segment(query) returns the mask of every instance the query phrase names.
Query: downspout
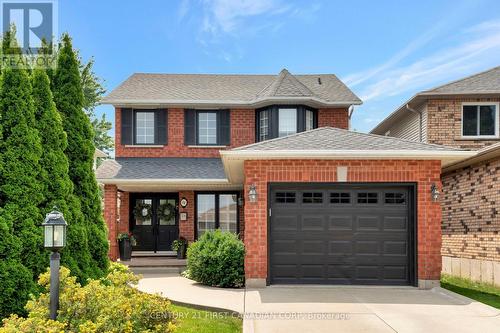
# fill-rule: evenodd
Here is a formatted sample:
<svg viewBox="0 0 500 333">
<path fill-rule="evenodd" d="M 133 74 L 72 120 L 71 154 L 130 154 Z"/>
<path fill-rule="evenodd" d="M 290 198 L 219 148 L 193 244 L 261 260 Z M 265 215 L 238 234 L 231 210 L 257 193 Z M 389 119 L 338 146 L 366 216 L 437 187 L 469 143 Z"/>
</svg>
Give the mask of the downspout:
<svg viewBox="0 0 500 333">
<path fill-rule="evenodd" d="M 422 132 L 423 123 L 422 118 L 422 111 L 418 111 L 410 107 L 409 104 L 406 104 L 406 109 L 410 111 L 418 114 L 419 116 L 419 142 L 422 142 L 423 137 Z"/>
<path fill-rule="evenodd" d="M 350 130 L 351 118 L 352 115 L 354 110 L 354 106 L 352 104 L 348 109 L 348 130 Z"/>
</svg>

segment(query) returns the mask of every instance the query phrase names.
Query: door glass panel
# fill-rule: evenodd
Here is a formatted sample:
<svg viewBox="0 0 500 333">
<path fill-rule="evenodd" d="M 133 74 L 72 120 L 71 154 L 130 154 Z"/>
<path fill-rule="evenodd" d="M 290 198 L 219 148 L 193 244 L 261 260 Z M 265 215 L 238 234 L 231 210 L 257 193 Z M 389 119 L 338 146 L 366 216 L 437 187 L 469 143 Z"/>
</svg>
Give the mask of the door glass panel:
<svg viewBox="0 0 500 333">
<path fill-rule="evenodd" d="M 219 226 L 222 231 L 229 231 L 235 233 L 237 232 L 237 195 L 233 194 L 221 194 L 219 197 Z"/>
<path fill-rule="evenodd" d="M 159 224 L 160 225 L 176 225 L 176 213 L 175 206 L 176 202 L 175 199 L 160 199 L 157 213 Z"/>
<path fill-rule="evenodd" d="M 204 232 L 216 229 L 215 228 L 215 194 L 197 194 L 197 236 L 200 237 Z"/>
<path fill-rule="evenodd" d="M 152 225 L 152 199 L 138 199 L 134 202 L 136 202 L 135 209 L 134 207 L 135 224 L 141 226 Z"/>
</svg>

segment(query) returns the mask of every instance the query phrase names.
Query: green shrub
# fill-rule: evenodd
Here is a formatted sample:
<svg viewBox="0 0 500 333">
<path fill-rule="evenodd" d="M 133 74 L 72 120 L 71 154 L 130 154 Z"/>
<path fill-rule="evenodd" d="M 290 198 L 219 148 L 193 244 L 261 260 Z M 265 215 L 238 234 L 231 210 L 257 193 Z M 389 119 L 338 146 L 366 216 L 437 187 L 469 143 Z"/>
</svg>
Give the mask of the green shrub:
<svg viewBox="0 0 500 333">
<path fill-rule="evenodd" d="M 244 259 L 245 251 L 243 242 L 236 235 L 232 233 L 217 230 L 203 234 L 200 239 L 189 246 L 187 254 L 187 265 L 188 275 L 194 280 L 206 285 L 222 287 L 241 287 L 244 283 Z"/>
<path fill-rule="evenodd" d="M 15 315 L 3 320 L 4 326 L 0 328 L 0 333 L 27 332 L 69 332 L 88 333 L 121 332 L 173 332 L 176 326 L 171 322 L 170 302 L 157 295 L 145 294 L 133 287 L 137 282 L 139 278 L 130 272 L 127 267 L 119 264 L 112 264 L 108 274 L 105 278 L 98 280 L 89 280 L 88 284 L 82 287 L 70 274 L 69 270 L 63 267 L 60 272 L 61 283 L 60 304 L 57 321 L 48 320 L 49 314 L 48 306 L 49 302 L 49 284 L 50 276 L 49 272 L 42 274 L 39 279 L 39 284 L 46 290 L 38 299 L 29 301 L 26 306 L 28 317 L 23 319 Z"/>
</svg>

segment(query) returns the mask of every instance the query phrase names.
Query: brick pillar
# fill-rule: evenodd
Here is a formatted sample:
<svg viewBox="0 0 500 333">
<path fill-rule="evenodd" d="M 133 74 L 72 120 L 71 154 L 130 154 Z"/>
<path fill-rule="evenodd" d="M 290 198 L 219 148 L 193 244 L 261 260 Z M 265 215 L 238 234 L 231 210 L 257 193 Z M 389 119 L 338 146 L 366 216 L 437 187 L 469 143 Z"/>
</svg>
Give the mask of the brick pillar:
<svg viewBox="0 0 500 333">
<path fill-rule="evenodd" d="M 179 215 L 179 236 L 185 238 L 189 242 L 193 242 L 195 239 L 195 228 L 194 224 L 195 218 L 194 216 L 195 212 L 195 197 L 193 191 L 179 191 L 179 214 L 184 212 L 187 213 L 187 221 L 181 221 Z M 187 198 L 188 204 L 186 208 L 182 208 L 180 205 L 180 200 L 183 198 Z"/>
<path fill-rule="evenodd" d="M 118 246 L 116 238 L 118 233 L 117 226 L 117 185 L 106 184 L 104 187 L 104 218 L 106 222 L 108 229 L 109 253 L 109 258 L 112 260 L 116 260 L 118 257 Z"/>
<path fill-rule="evenodd" d="M 118 221 L 118 233 L 129 233 L 129 220 L 130 208 L 129 210 L 130 204 L 130 199 L 129 192 L 120 192 L 119 195 L 119 201 L 120 203 Z"/>
</svg>

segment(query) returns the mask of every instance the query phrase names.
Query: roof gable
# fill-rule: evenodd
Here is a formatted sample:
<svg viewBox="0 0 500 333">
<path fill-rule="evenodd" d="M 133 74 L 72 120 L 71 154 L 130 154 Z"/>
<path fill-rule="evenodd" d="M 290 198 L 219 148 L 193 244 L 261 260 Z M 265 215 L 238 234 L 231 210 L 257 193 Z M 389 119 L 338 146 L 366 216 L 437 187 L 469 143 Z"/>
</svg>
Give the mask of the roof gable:
<svg viewBox="0 0 500 333">
<path fill-rule="evenodd" d="M 285 69 L 283 69 L 273 82 L 269 85 L 261 92 L 258 95 L 258 97 L 274 97 L 281 96 L 279 97 L 290 96 L 313 96 L 312 91 L 308 88 L 295 77 L 291 74 Z"/>
</svg>

